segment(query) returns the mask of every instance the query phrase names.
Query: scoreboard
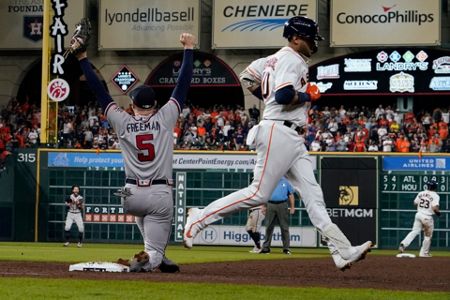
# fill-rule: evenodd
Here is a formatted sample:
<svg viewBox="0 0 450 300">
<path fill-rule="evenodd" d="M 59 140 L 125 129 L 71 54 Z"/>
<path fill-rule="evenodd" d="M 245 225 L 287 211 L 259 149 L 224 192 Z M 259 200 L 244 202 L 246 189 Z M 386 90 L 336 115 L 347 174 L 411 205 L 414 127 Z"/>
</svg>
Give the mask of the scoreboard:
<svg viewBox="0 0 450 300">
<path fill-rule="evenodd" d="M 438 193 L 449 193 L 449 185 L 450 175 L 440 174 L 442 175 L 435 174 L 413 173 L 395 172 L 387 172 L 382 175 L 381 184 L 380 188 L 382 193 L 395 192 L 417 193 L 427 188 L 427 183 L 431 180 L 435 180 L 438 184 Z"/>
<path fill-rule="evenodd" d="M 432 240 L 432 249 L 441 248 L 449 248 L 450 229 L 449 224 L 450 210 L 450 173 L 445 171 L 384 171 L 380 171 L 379 186 L 380 228 L 381 246 L 384 248 L 397 248 L 400 242 L 412 228 L 415 214 L 417 210 L 413 202 L 418 193 L 426 189 L 428 181 L 435 180 L 439 183 L 437 192 L 440 197 L 440 209 L 442 213 L 440 218 L 435 217 L 435 228 Z M 418 249 L 423 238 L 422 232 L 419 237 L 414 240 L 409 249 Z"/>
</svg>

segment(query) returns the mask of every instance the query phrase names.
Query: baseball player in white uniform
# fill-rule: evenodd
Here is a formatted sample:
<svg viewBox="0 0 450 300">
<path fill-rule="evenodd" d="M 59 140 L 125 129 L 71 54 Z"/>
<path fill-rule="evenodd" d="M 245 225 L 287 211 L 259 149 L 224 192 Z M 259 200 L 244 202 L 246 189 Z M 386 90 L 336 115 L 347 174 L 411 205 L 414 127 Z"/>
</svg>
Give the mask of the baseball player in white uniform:
<svg viewBox="0 0 450 300">
<path fill-rule="evenodd" d="M 184 32 L 180 37 L 180 41 L 184 48 L 184 56 L 177 83 L 170 100 L 157 111 L 154 91 L 150 86 L 142 85 L 133 90 L 130 95 L 135 116 L 130 115 L 120 108 L 106 91 L 91 67 L 85 51 L 76 54 L 88 83 L 102 106 L 109 122 L 117 134 L 121 147 L 125 165 L 126 184 L 124 188 L 119 191 L 125 211 L 136 216 L 136 222 L 143 236 L 145 252 L 149 254 L 149 261 L 134 271 L 152 271 L 159 267 L 163 271 L 162 266 L 168 262 L 164 255 L 171 231 L 173 214 L 172 175 L 173 153 L 173 129 L 184 104 L 191 81 L 193 72 L 193 49 L 195 42 L 194 36 Z"/>
<path fill-rule="evenodd" d="M 288 45 L 266 59 L 261 73 L 258 67 L 262 65 L 262 60 L 255 61 L 241 76 L 243 83 L 247 85 L 254 95 L 264 100 L 265 106 L 262 120 L 252 134 L 256 142 L 257 160 L 251 185 L 213 202 L 203 209 L 195 208 L 190 209 L 184 229 L 184 243 L 187 248 L 191 248 L 196 235 L 208 225 L 239 210 L 260 205 L 267 202 L 276 185 L 284 174 L 296 190 L 300 193 L 312 223 L 335 249 L 340 261 L 336 266 L 343 271 L 353 263 L 364 258 L 372 245 L 371 240 L 354 248 L 339 228 L 331 220 L 326 210 L 322 191 L 315 178 L 311 160 L 304 144 L 302 134 L 307 123 L 307 114 L 312 102 L 321 97 L 317 86 L 308 83 L 308 61 L 311 55 L 317 51 L 317 42 L 324 39 L 318 34 L 317 24 L 311 19 L 304 17 L 293 17 L 285 23 L 283 36 L 288 39 Z M 260 85 L 260 89 L 253 87 Z"/>
<path fill-rule="evenodd" d="M 412 230 L 401 242 L 399 248 L 399 250 L 402 254 L 405 250 L 421 231 L 423 230 L 424 234 L 424 238 L 422 244 L 419 255 L 421 257 L 431 257 L 430 250 L 432 236 L 434 228 L 433 214 L 440 216 L 439 204 L 440 196 L 436 193 L 437 187 L 437 182 L 433 180 L 427 183 L 427 190 L 420 192 L 416 197 L 414 201 L 414 205 L 417 206 L 417 211 Z"/>
<path fill-rule="evenodd" d="M 254 248 L 249 253 L 260 253 L 261 249 L 261 233 L 260 233 L 263 220 L 265 219 L 266 205 L 259 205 L 261 206 L 254 207 L 249 209 L 249 213 L 246 225 L 246 230 L 254 242 L 255 244 Z"/>
<path fill-rule="evenodd" d="M 84 228 L 83 218 L 82 214 L 83 208 L 83 198 L 80 194 L 80 187 L 77 185 L 73 185 L 71 191 L 72 192 L 69 198 L 65 202 L 68 209 L 65 224 L 65 241 L 64 245 L 65 247 L 69 246 L 70 234 L 71 228 L 74 222 L 78 229 L 78 242 L 77 246 L 82 247 Z"/>
</svg>

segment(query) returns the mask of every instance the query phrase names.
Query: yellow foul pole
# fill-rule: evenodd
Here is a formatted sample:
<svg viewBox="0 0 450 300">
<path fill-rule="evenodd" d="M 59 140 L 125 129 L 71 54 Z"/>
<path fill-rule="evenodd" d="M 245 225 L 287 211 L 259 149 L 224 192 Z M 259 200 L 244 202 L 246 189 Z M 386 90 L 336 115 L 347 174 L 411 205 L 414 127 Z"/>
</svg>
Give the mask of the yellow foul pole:
<svg viewBox="0 0 450 300">
<path fill-rule="evenodd" d="M 51 9 L 50 0 L 43 0 L 44 11 L 43 14 L 43 29 L 42 52 L 42 66 L 41 70 L 42 74 L 41 87 L 41 129 L 40 138 L 41 144 L 46 144 L 49 142 L 48 127 L 49 129 L 48 118 L 48 105 L 49 99 L 47 93 L 47 87 L 49 80 L 50 75 L 50 71 L 49 67 L 50 63 L 51 48 L 50 41 L 50 15 Z"/>
</svg>

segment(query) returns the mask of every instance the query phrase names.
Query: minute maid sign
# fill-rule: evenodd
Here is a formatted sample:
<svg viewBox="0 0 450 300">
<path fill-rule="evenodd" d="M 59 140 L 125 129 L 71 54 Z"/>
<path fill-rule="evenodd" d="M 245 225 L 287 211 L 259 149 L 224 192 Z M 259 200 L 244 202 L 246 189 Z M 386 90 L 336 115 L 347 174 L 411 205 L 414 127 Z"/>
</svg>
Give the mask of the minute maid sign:
<svg viewBox="0 0 450 300">
<path fill-rule="evenodd" d="M 306 16 L 316 20 L 317 18 L 317 4 L 316 0 L 302 0 L 298 1 L 288 0 L 273 1 L 267 0 L 258 1 L 258 0 L 243 1 L 237 0 L 215 0 L 213 11 L 213 48 L 278 48 L 284 45 L 285 41 L 282 34 L 284 23 L 290 18 L 296 16 Z"/>
</svg>

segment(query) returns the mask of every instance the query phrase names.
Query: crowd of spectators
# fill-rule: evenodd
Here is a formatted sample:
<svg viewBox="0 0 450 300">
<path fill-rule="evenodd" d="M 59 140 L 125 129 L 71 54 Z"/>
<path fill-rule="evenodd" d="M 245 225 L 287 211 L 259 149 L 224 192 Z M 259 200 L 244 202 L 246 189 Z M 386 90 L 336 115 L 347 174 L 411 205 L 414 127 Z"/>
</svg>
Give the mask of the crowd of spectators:
<svg viewBox="0 0 450 300">
<path fill-rule="evenodd" d="M 399 111 L 390 106 L 373 109 L 364 106 L 347 108 L 343 105 L 338 108 L 334 107 L 312 108 L 309 113 L 309 124 L 305 131 L 306 144 L 310 151 L 380 152 L 450 152 L 450 140 L 448 136 L 449 108 L 436 108 L 433 112 L 421 111 L 416 113 Z M 259 122 L 260 112 L 256 105 L 247 110 L 240 106 L 231 107 L 218 105 L 207 108 L 195 106 L 184 107 L 175 127 L 173 135 L 175 149 L 196 150 L 231 150 L 238 151 L 249 150 L 245 142 L 248 131 Z M 83 107 L 60 105 L 58 115 L 58 141 L 56 147 L 61 148 L 90 149 L 121 149 L 117 137 L 100 108 L 92 103 Z M 40 111 L 36 106 L 12 100 L 0 113 L 0 162 L 16 148 L 39 147 Z M 132 115 L 131 106 L 125 110 Z"/>
</svg>

